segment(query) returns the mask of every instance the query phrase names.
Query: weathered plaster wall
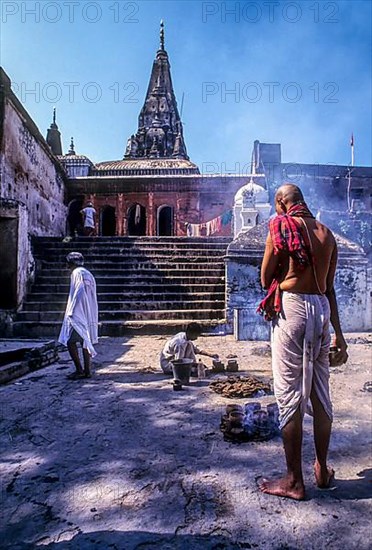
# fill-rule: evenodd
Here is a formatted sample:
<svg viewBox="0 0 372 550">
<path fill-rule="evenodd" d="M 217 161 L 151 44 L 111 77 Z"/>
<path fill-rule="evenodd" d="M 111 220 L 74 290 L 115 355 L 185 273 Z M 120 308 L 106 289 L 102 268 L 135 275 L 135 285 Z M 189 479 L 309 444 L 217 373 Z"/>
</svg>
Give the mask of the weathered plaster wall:
<svg viewBox="0 0 372 550">
<path fill-rule="evenodd" d="M 28 230 L 31 235 L 44 236 L 49 235 L 54 236 L 65 235 L 67 209 L 64 203 L 65 195 L 65 188 L 62 173 L 44 147 L 30 130 L 27 119 L 18 110 L 9 97 L 5 97 L 5 104 L 3 126 L 3 142 L 1 146 L 0 157 L 2 172 L 0 192 L 0 197 L 18 200 L 26 206 L 28 214 Z"/>
<path fill-rule="evenodd" d="M 264 295 L 260 283 L 260 268 L 263 255 L 267 228 L 267 224 L 262 224 L 241 235 L 228 246 L 226 265 L 226 311 L 228 327 L 228 332 L 233 333 L 240 339 L 250 339 L 267 340 L 269 336 L 268 324 L 256 312 L 258 304 Z M 338 301 L 341 324 L 344 331 L 363 331 L 370 330 L 372 325 L 371 312 L 371 279 L 366 256 L 358 246 L 337 235 L 336 236 L 339 252 L 339 259 L 335 282 L 336 293 Z"/>
<path fill-rule="evenodd" d="M 30 236 L 61 236 L 65 234 L 67 210 L 65 203 L 66 191 L 65 185 L 66 177 L 60 164 L 54 156 L 32 119 L 12 91 L 10 80 L 3 70 L 0 71 L 0 220 L 4 228 L 1 245 L 5 251 L 5 257 L 10 258 L 9 253 L 15 257 L 16 277 L 12 274 L 8 277 L 5 267 L 2 272 L 3 281 L 7 284 L 0 290 L 12 293 L 12 300 L 4 301 L 0 324 L 1 334 L 11 335 L 11 319 L 14 312 L 20 308 L 34 276 L 34 263 L 30 243 Z M 15 238 L 6 240 L 5 236 L 11 227 Z M 15 221 L 11 226 L 8 222 L 11 218 Z"/>
</svg>

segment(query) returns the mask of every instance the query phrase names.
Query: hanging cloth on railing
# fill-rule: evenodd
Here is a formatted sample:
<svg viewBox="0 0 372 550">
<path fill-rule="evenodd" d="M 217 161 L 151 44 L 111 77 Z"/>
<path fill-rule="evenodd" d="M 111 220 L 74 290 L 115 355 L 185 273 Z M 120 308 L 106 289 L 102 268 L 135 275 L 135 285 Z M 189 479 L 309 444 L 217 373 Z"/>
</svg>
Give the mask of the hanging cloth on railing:
<svg viewBox="0 0 372 550">
<path fill-rule="evenodd" d="M 211 220 L 200 224 L 186 223 L 186 230 L 187 236 L 210 236 L 220 231 L 222 227 L 227 225 L 231 222 L 232 218 L 232 210 L 229 210 Z"/>
</svg>

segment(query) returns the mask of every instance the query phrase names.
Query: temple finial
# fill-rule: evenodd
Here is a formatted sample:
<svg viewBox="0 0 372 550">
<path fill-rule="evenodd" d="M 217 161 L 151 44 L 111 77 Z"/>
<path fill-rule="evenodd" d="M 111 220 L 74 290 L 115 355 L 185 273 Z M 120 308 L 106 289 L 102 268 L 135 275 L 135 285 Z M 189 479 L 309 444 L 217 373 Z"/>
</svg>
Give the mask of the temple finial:
<svg viewBox="0 0 372 550">
<path fill-rule="evenodd" d="M 161 20 L 160 25 L 160 48 L 163 52 L 164 50 L 164 24 L 163 20 Z"/>
<path fill-rule="evenodd" d="M 56 124 L 56 107 L 54 107 L 53 110 L 53 124 Z"/>
<path fill-rule="evenodd" d="M 73 137 L 71 137 L 70 148 L 67 154 L 70 155 L 74 155 L 76 154 L 74 148 L 74 142 Z"/>
</svg>

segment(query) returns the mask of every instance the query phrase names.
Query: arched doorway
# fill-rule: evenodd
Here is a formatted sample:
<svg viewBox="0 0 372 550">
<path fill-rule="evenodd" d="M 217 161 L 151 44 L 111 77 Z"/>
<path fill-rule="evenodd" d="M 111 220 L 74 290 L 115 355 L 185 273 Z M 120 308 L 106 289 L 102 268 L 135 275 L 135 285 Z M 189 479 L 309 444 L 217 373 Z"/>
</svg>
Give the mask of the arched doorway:
<svg viewBox="0 0 372 550">
<path fill-rule="evenodd" d="M 128 211 L 128 236 L 146 236 L 146 209 L 141 205 L 137 203 L 131 206 Z"/>
<path fill-rule="evenodd" d="M 116 236 L 116 221 L 115 208 L 111 206 L 107 205 L 101 211 L 101 236 Z"/>
<path fill-rule="evenodd" d="M 157 213 L 157 236 L 173 236 L 173 208 L 169 206 L 163 205 L 158 208 Z"/>
<path fill-rule="evenodd" d="M 69 204 L 68 208 L 67 223 L 67 232 L 70 236 L 74 236 L 76 231 L 78 235 L 83 235 L 83 222 L 82 218 L 81 211 L 83 207 L 83 198 L 78 198 L 72 200 Z"/>
</svg>

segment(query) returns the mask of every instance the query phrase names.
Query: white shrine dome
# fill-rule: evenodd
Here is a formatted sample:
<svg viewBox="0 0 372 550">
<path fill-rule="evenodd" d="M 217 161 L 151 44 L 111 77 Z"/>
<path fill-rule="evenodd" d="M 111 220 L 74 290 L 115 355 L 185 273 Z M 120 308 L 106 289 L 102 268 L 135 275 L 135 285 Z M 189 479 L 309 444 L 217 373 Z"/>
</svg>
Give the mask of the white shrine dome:
<svg viewBox="0 0 372 550">
<path fill-rule="evenodd" d="M 250 181 L 239 189 L 234 197 L 234 201 L 235 205 L 242 205 L 243 201 L 243 197 L 246 192 L 251 193 L 254 197 L 256 205 L 259 204 L 265 204 L 269 202 L 269 194 L 266 189 L 250 180 Z"/>
</svg>

